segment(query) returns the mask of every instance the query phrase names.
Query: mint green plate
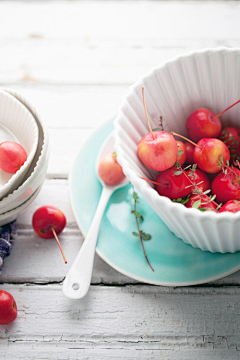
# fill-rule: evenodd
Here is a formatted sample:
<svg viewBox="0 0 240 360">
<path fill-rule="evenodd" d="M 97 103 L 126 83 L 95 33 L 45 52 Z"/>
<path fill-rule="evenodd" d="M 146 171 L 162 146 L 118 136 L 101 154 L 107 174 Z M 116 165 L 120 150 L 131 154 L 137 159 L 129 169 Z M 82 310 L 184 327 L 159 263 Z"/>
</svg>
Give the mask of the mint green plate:
<svg viewBox="0 0 240 360">
<path fill-rule="evenodd" d="M 139 238 L 132 235 L 132 231 L 137 231 L 135 218 L 131 211 L 134 205 L 132 194 L 134 189 L 129 185 L 116 191 L 112 196 L 105 211 L 100 228 L 96 251 L 100 257 L 116 270 L 134 279 L 151 284 L 170 286 L 179 286 L 194 285 L 211 281 L 228 275 L 240 269 L 240 252 L 222 254 L 203 251 L 185 243 L 173 234 L 144 200 L 140 199 L 141 204 L 136 205 L 144 218 L 140 226 L 142 230 L 152 235 L 152 239 L 144 242 L 146 254 L 155 272 L 153 272 L 145 259 Z M 95 174 L 95 163 L 99 149 L 106 138 L 113 129 L 113 122 L 109 121 L 97 130 L 93 134 L 81 149 L 75 161 L 69 180 L 71 204 L 77 223 L 83 234 L 87 234 L 98 204 L 102 188 Z"/>
</svg>

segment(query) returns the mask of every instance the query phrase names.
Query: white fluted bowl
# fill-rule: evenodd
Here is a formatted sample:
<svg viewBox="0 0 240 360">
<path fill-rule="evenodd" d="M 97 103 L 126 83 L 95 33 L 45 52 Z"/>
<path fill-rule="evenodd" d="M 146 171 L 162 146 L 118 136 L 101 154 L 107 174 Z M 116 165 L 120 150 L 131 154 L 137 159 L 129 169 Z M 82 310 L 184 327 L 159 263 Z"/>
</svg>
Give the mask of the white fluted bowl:
<svg viewBox="0 0 240 360">
<path fill-rule="evenodd" d="M 115 148 L 118 155 L 118 160 L 122 167 L 125 174 L 137 190 L 176 236 L 195 247 L 213 252 L 235 252 L 240 250 L 240 213 L 225 213 L 203 212 L 196 209 L 187 208 L 181 204 L 174 203 L 166 197 L 160 196 L 151 184 L 143 180 L 139 176 L 155 179 L 157 173 L 146 168 L 138 158 L 137 149 L 138 143 L 143 136 L 149 132 L 144 111 L 142 97 L 142 86 L 144 86 L 146 105 L 152 128 L 159 127 L 159 116 L 163 116 L 164 124 L 169 124 L 165 131 L 174 131 L 183 135 L 187 135 L 185 124 L 188 117 L 195 109 L 202 107 L 207 107 L 217 114 L 240 98 L 240 49 L 230 48 L 217 48 L 194 52 L 174 59 L 154 69 L 130 88 L 119 109 L 117 117 L 114 123 L 115 129 Z M 221 116 L 222 126 L 234 126 L 240 128 L 240 106 L 237 105 Z"/>
<path fill-rule="evenodd" d="M 12 220 L 12 217 L 17 217 L 19 213 L 18 211 L 22 205 L 22 209 L 26 209 L 25 205 L 30 203 L 29 200 L 34 198 L 33 194 L 36 194 L 37 189 L 41 187 L 44 181 L 49 159 L 49 137 L 47 128 L 39 113 L 30 101 L 18 91 L 12 89 L 4 88 L 2 90 L 14 97 L 18 101 L 31 113 L 38 127 L 39 135 L 36 153 L 30 166 L 27 172 L 18 188 L 12 192 L 8 193 L 0 202 L 0 221 L 1 225 Z"/>
</svg>

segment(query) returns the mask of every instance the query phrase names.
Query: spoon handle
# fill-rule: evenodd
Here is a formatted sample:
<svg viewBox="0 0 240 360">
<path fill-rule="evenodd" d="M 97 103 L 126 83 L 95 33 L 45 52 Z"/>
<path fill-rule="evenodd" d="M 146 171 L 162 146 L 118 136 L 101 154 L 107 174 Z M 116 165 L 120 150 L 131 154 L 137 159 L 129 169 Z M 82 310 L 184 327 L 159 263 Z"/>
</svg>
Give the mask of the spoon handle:
<svg viewBox="0 0 240 360">
<path fill-rule="evenodd" d="M 101 196 L 96 212 L 89 230 L 83 244 L 64 281 L 62 290 L 64 295 L 68 298 L 73 299 L 79 299 L 85 296 L 88 291 L 90 285 L 94 258 L 99 229 L 102 217 L 107 204 L 110 197 L 114 190 L 110 187 L 104 186 L 102 192 Z"/>
</svg>

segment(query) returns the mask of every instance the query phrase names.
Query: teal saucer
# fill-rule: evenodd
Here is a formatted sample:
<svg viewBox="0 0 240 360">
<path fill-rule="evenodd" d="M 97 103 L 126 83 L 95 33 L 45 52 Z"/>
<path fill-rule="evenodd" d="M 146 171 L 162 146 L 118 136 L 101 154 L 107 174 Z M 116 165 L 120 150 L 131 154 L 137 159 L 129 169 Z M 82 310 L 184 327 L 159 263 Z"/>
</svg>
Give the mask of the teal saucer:
<svg viewBox="0 0 240 360">
<path fill-rule="evenodd" d="M 140 203 L 136 206 L 145 219 L 139 226 L 143 231 L 151 234 L 152 239 L 144 242 L 145 250 L 154 272 L 149 266 L 143 254 L 143 250 L 139 238 L 132 235 L 133 231 L 137 232 L 135 218 L 131 211 L 134 207 L 133 192 L 133 186 L 129 185 L 116 191 L 112 196 L 105 211 L 100 228 L 96 251 L 100 257 L 112 267 L 125 275 L 142 282 L 158 285 L 173 286 L 186 286 L 209 282 L 228 275 L 240 269 L 240 252 L 232 254 L 213 253 L 194 248 L 184 242 L 173 234 L 145 201 L 140 197 Z M 79 152 L 69 178 L 71 204 L 78 225 L 84 235 L 88 232 L 100 198 L 102 187 L 95 174 L 95 162 L 100 148 L 105 139 L 113 129 L 113 122 L 109 121 L 94 132 Z"/>
</svg>

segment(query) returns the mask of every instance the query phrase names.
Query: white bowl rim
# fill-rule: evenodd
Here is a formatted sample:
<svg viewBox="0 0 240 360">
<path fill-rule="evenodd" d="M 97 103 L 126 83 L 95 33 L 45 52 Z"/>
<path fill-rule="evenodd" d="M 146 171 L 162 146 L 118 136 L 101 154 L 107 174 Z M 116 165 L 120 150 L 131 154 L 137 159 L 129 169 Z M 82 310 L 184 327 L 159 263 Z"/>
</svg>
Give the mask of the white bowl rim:
<svg viewBox="0 0 240 360">
<path fill-rule="evenodd" d="M 37 147 L 38 143 L 39 130 L 35 120 L 31 112 L 21 103 L 14 97 L 13 96 L 2 89 L 0 89 L 0 94 L 1 94 L 6 97 L 17 106 L 22 109 L 22 111 L 28 114 L 29 120 L 29 122 L 33 128 L 33 143 L 32 148 L 29 154 L 28 155 L 27 159 L 17 172 L 13 174 L 11 178 L 1 187 L 0 192 L 0 193 L 4 193 L 0 195 L 3 199 L 5 195 L 5 194 L 12 189 L 13 191 L 15 190 L 14 185 L 14 183 L 18 180 L 31 164 L 32 161 L 36 152 Z"/>
<path fill-rule="evenodd" d="M 130 86 L 128 92 L 123 98 L 118 110 L 117 116 L 114 122 L 115 131 L 118 127 L 118 122 L 121 116 L 121 109 L 127 101 L 127 99 L 131 97 L 134 90 L 142 86 L 142 83 L 152 76 L 156 72 L 163 69 L 171 64 L 186 58 L 193 56 L 210 53 L 231 52 L 235 52 L 240 54 L 240 48 L 234 47 L 235 48 L 223 47 L 218 47 L 214 48 L 206 48 L 189 52 L 176 56 L 169 60 L 164 62 L 148 71 L 145 75 L 139 78 L 134 84 Z M 181 204 L 172 201 L 167 197 L 158 195 L 154 200 L 157 202 L 157 205 L 166 206 L 171 210 L 177 210 L 182 212 L 186 215 L 194 215 L 204 219 L 213 220 L 230 220 L 236 222 L 240 220 L 240 211 L 235 213 L 229 212 L 224 212 L 220 213 L 211 211 L 200 211 L 197 209 L 192 208 L 188 208 Z M 130 182 L 134 181 L 136 183 L 142 188 L 142 192 L 151 197 L 157 194 L 156 190 L 150 187 L 145 180 L 140 179 L 129 166 L 127 161 L 125 161 L 124 157 L 119 146 L 117 150 L 118 156 L 118 160 L 123 168 L 123 169 L 127 169 L 126 175 L 129 179 Z M 115 137 L 115 144 L 119 143 L 118 142 L 116 136 Z M 180 210 L 179 205 L 182 205 Z M 113 132 L 116 134 L 116 131 Z"/>
<path fill-rule="evenodd" d="M 37 118 L 42 128 L 43 134 L 43 141 L 41 151 L 35 166 L 32 172 L 26 180 L 16 189 L 11 193 L 5 197 L 0 200 L 1 208 L 8 204 L 12 201 L 17 197 L 23 194 L 24 191 L 31 185 L 35 175 L 36 175 L 38 169 L 42 162 L 43 154 L 47 151 L 49 142 L 49 137 L 46 125 L 42 119 L 39 113 L 29 100 L 17 90 L 10 88 L 1 88 L 0 90 L 6 92 L 13 97 L 24 106 L 26 107 L 28 111 L 32 114 L 35 122 Z"/>
</svg>

